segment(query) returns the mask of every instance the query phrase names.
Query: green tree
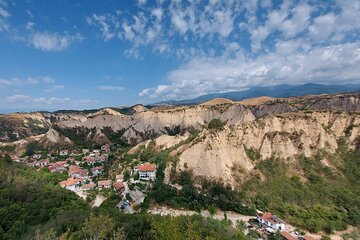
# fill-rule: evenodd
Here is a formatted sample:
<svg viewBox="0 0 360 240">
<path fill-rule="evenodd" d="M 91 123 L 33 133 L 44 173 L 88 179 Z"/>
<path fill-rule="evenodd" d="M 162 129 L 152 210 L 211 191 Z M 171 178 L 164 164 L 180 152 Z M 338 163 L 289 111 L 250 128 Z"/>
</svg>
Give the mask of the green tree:
<svg viewBox="0 0 360 240">
<path fill-rule="evenodd" d="M 108 238 L 110 234 L 114 227 L 114 223 L 113 219 L 106 215 L 101 214 L 97 216 L 95 214 L 91 214 L 87 220 L 86 220 L 82 229 L 84 239 L 89 240 L 100 240 Z"/>
<path fill-rule="evenodd" d="M 54 240 L 58 239 L 56 235 L 56 231 L 54 229 L 50 229 L 50 230 L 44 233 L 41 233 L 40 230 L 36 230 L 34 238 L 36 240 Z"/>
<path fill-rule="evenodd" d="M 209 122 L 208 127 L 210 129 L 223 129 L 224 125 L 224 124 L 220 119 L 214 118 L 216 119 L 213 119 Z"/>
<path fill-rule="evenodd" d="M 123 228 L 118 228 L 113 234 L 112 238 L 110 239 L 115 240 L 124 240 L 126 239 L 126 235 Z"/>
<path fill-rule="evenodd" d="M 12 162 L 11 158 L 9 154 L 5 154 L 4 159 L 4 161 L 8 163 L 12 163 Z"/>
<path fill-rule="evenodd" d="M 245 232 L 246 228 L 246 223 L 242 220 L 238 221 L 240 220 L 237 220 L 236 225 L 237 229 L 242 232 Z"/>
<path fill-rule="evenodd" d="M 217 211 L 216 206 L 212 205 L 211 204 L 208 208 L 209 213 L 211 217 L 215 217 L 213 216 L 215 215 Z"/>
</svg>

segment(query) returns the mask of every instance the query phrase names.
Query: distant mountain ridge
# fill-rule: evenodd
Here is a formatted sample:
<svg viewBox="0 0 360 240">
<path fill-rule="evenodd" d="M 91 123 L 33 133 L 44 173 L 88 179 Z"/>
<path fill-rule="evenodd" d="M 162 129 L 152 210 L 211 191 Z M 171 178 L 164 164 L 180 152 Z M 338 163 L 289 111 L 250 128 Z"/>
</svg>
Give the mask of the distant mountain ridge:
<svg viewBox="0 0 360 240">
<path fill-rule="evenodd" d="M 158 102 L 153 105 L 187 105 L 198 104 L 216 98 L 224 98 L 235 101 L 262 96 L 277 97 L 282 97 L 282 98 L 299 96 L 308 95 L 330 94 L 343 93 L 349 92 L 360 91 L 360 84 L 334 85 L 325 85 L 309 83 L 308 84 L 298 85 L 289 85 L 285 84 L 281 85 L 266 87 L 254 87 L 244 91 L 239 91 L 220 93 L 215 93 L 203 95 L 196 98 L 191 99 L 179 100 L 171 100 Z"/>
</svg>

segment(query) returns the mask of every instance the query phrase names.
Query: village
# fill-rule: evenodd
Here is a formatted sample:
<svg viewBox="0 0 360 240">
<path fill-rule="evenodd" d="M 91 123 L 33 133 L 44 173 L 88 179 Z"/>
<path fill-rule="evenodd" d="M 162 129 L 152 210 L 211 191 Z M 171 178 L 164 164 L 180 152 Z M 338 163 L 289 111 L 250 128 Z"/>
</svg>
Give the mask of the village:
<svg viewBox="0 0 360 240">
<path fill-rule="evenodd" d="M 12 161 L 21 162 L 38 169 L 47 169 L 53 173 L 57 173 L 66 174 L 67 179 L 58 183 L 59 186 L 75 193 L 89 203 L 93 207 L 99 207 L 107 198 L 111 193 L 115 193 L 119 198 L 119 202 L 117 205 L 119 211 L 130 214 L 135 213 L 144 200 L 147 190 L 151 189 L 151 185 L 155 181 L 157 166 L 147 162 L 131 167 L 131 169 L 123 168 L 111 176 L 106 172 L 105 165 L 108 160 L 111 153 L 111 148 L 109 144 L 105 144 L 97 149 L 83 149 L 79 151 L 64 149 L 59 150 L 56 154 L 47 154 L 35 153 L 31 156 L 27 156 L 22 158 L 12 157 Z M 260 237 L 257 239 L 264 239 L 277 233 L 285 240 L 313 240 L 313 237 L 287 224 L 273 213 L 258 211 L 256 218 L 252 217 L 247 217 L 234 213 L 228 213 L 230 220 L 235 224 L 241 219 L 245 224 L 248 231 L 256 231 Z M 166 208 L 159 211 L 155 209 L 150 210 L 151 213 L 165 215 L 182 215 L 195 214 L 195 212 L 180 210 L 173 210 Z M 200 213 L 204 216 L 209 216 L 209 212 L 205 212 Z M 223 216 L 219 215 L 217 218 L 222 221 Z"/>
<path fill-rule="evenodd" d="M 65 149 L 58 150 L 57 154 L 48 154 L 44 155 L 40 153 L 35 153 L 31 156 L 27 156 L 20 158 L 13 156 L 12 159 L 15 162 L 25 163 L 26 165 L 40 169 L 47 169 L 53 173 L 67 174 L 67 179 L 57 183 L 63 188 L 74 192 L 80 197 L 87 201 L 94 207 L 99 207 L 107 198 L 111 192 L 115 193 L 119 198 L 119 210 L 129 213 L 134 213 L 133 206 L 139 206 L 144 200 L 146 191 L 156 178 L 156 164 L 144 163 L 127 170 L 122 170 L 110 178 L 105 169 L 105 164 L 108 160 L 111 150 L 109 144 L 104 144 L 98 149 L 82 149 L 82 152 Z M 123 176 L 127 174 L 130 173 L 130 176 Z"/>
</svg>

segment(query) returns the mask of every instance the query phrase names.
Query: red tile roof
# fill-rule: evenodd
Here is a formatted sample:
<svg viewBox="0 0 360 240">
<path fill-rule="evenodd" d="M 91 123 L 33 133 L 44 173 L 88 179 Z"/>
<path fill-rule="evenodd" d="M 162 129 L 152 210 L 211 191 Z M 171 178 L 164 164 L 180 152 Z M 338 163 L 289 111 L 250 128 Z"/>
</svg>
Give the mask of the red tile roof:
<svg viewBox="0 0 360 240">
<path fill-rule="evenodd" d="M 84 169 L 83 169 L 78 166 L 71 165 L 69 168 L 69 171 L 68 171 L 70 175 L 78 174 L 83 175 L 88 175 L 88 171 Z"/>
<path fill-rule="evenodd" d="M 98 186 L 107 186 L 111 185 L 111 180 L 102 180 L 98 181 Z"/>
<path fill-rule="evenodd" d="M 97 171 L 105 169 L 104 168 L 104 166 L 98 166 L 90 169 L 92 170 L 90 171 Z"/>
<path fill-rule="evenodd" d="M 139 166 L 138 167 L 138 171 L 155 171 L 156 169 L 156 165 L 152 164 L 144 164 Z"/>
<path fill-rule="evenodd" d="M 119 191 L 125 188 L 124 184 L 120 182 L 117 182 L 113 184 L 114 188 Z"/>
<path fill-rule="evenodd" d="M 59 183 L 60 186 L 63 187 L 71 186 L 76 184 L 82 181 L 82 179 L 78 179 L 68 178 L 68 179 Z"/>
<path fill-rule="evenodd" d="M 261 218 L 269 222 L 276 223 L 284 223 L 284 221 L 282 220 L 274 214 L 269 212 L 265 212 L 261 214 L 258 215 L 261 217 Z"/>
</svg>

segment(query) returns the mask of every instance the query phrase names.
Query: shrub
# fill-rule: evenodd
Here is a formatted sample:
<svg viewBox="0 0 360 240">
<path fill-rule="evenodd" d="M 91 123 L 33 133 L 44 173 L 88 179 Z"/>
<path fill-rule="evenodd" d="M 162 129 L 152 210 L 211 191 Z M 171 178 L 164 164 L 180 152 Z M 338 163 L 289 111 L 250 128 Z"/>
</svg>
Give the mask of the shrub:
<svg viewBox="0 0 360 240">
<path fill-rule="evenodd" d="M 208 127 L 210 129 L 223 129 L 224 125 L 224 123 L 219 119 L 213 119 L 209 122 Z"/>
</svg>

